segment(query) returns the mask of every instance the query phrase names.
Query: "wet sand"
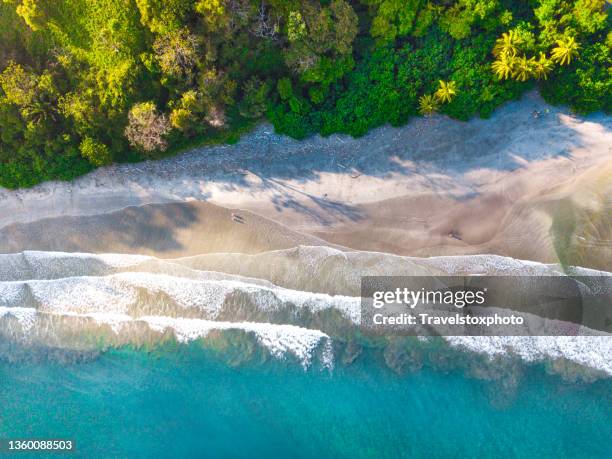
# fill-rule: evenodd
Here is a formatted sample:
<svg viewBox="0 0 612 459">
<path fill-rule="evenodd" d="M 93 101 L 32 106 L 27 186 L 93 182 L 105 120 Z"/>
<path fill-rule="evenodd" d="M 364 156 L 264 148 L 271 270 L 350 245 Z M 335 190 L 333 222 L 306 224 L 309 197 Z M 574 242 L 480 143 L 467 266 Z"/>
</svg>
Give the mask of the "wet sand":
<svg viewBox="0 0 612 459">
<path fill-rule="evenodd" d="M 221 252 L 256 253 L 305 245 L 313 246 L 332 245 L 316 237 L 294 231 L 282 225 L 248 211 L 239 211 L 227 209 L 204 202 L 152 204 L 132 207 L 104 214 L 88 216 L 73 216 L 49 218 L 33 222 L 12 224 L 0 229 L 0 253 L 13 253 L 29 250 L 95 253 L 113 253 L 151 255 L 163 258 L 174 258 L 188 255 Z"/>
<path fill-rule="evenodd" d="M 612 268 L 612 163 L 595 167 L 554 187 L 548 187 L 545 177 L 534 178 L 530 183 L 516 185 L 514 198 L 505 193 L 492 191 L 467 200 L 458 200 L 442 195 L 424 195 L 400 197 L 362 206 L 369 218 L 360 225 L 342 224 L 330 230 L 312 232 L 317 236 L 328 241 L 353 248 L 423 257 L 443 255 L 463 255 L 488 253 L 541 262 L 570 264 L 605 270 Z"/>
</svg>

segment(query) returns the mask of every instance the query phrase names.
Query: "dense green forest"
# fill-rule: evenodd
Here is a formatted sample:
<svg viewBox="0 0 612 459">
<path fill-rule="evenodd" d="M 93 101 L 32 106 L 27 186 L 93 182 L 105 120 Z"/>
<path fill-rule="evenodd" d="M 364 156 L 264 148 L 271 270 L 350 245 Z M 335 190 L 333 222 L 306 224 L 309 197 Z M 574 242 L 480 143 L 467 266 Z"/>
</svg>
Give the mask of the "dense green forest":
<svg viewBox="0 0 612 459">
<path fill-rule="evenodd" d="M 69 179 L 106 163 L 159 157 L 190 145 L 233 140 L 256 120 L 266 116 L 279 132 L 300 138 L 316 132 L 326 135 L 337 132 L 359 135 L 380 124 L 401 125 L 410 117 L 438 112 L 463 120 L 476 115 L 486 117 L 500 104 L 535 86 L 551 103 L 568 105 L 578 112 L 611 111 L 612 88 L 610 8 L 603 0 L 119 0 L 0 0 L 0 185 L 8 187 L 28 186 L 49 178 Z"/>
</svg>

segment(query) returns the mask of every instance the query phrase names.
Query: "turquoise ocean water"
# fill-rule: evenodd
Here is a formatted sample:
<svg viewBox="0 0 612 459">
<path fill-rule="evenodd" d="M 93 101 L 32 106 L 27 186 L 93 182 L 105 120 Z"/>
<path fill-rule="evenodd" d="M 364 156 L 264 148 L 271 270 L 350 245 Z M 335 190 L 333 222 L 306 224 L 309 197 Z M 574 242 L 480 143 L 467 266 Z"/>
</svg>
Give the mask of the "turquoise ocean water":
<svg viewBox="0 0 612 459">
<path fill-rule="evenodd" d="M 0 438 L 30 437 L 75 439 L 78 457 L 355 457 L 546 457 L 555 458 L 612 457 L 612 379 L 588 383 L 572 383 L 547 374 L 541 366 L 524 370 L 517 384 L 480 380 L 455 371 L 425 368 L 399 375 L 364 355 L 348 366 L 338 365 L 331 371 L 312 368 L 307 371 L 295 364 L 272 360 L 234 364 L 197 345 L 164 347 L 150 352 L 128 348 L 112 350 L 93 359 L 68 363 L 55 360 L 0 362 Z"/>
<path fill-rule="evenodd" d="M 608 458 L 612 457 L 612 378 L 600 379 L 609 372 L 610 341 L 526 342 L 523 357 L 503 344 L 494 358 L 453 345 L 442 339 L 368 335 L 359 328 L 361 275 L 421 272 L 422 267 L 410 259 L 377 253 L 353 252 L 346 254 L 322 247 L 304 247 L 255 255 L 223 254 L 168 261 L 132 256 L 34 252 L 0 255 L 0 438 L 74 439 L 78 457 L 181 458 L 448 458 Z M 516 264 L 481 258 L 450 265 L 446 269 L 517 269 Z M 540 364 L 526 364 L 532 357 Z"/>
</svg>

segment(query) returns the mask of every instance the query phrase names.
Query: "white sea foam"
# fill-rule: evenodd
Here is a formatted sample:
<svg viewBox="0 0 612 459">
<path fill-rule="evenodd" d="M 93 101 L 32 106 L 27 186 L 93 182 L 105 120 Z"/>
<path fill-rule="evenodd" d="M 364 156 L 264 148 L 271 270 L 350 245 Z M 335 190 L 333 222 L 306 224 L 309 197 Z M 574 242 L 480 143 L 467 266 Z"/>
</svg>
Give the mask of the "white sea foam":
<svg viewBox="0 0 612 459">
<path fill-rule="evenodd" d="M 88 276 L 64 278 L 60 279 L 0 282 L 0 295 L 5 306 L 22 306 L 26 301 L 27 291 L 39 310 L 60 313 L 68 312 L 83 313 L 127 313 L 132 309 L 145 306 L 153 308 L 163 307 L 166 300 L 171 300 L 175 306 L 185 309 L 196 310 L 208 319 L 216 319 L 231 296 L 241 294 L 261 312 L 280 310 L 288 304 L 301 309 L 308 309 L 314 312 L 330 309 L 338 310 L 355 323 L 359 320 L 359 299 L 354 297 L 338 296 L 306 292 L 294 291 L 278 287 L 272 288 L 260 285 L 230 280 L 197 280 L 152 273 L 128 272 L 98 277 Z"/>
<path fill-rule="evenodd" d="M 360 296 L 360 281 L 362 276 L 418 276 L 441 275 L 500 275 L 547 276 L 563 274 L 562 267 L 492 255 L 449 256 L 424 258 L 408 257 L 376 252 L 353 251 L 345 252 L 329 247 L 305 247 L 301 246 L 289 249 L 273 251 L 252 255 L 229 253 L 200 255 L 174 260 L 175 263 L 199 270 L 212 270 L 252 277 L 266 279 L 277 285 L 296 290 L 307 290 L 315 292 L 353 296 Z"/>
<path fill-rule="evenodd" d="M 333 365 L 331 350 L 331 342 L 329 336 L 320 331 L 307 329 L 291 325 L 281 325 L 265 323 L 244 322 L 240 323 L 230 322 L 219 322 L 196 319 L 173 318 L 156 316 L 145 316 L 138 319 L 147 322 L 152 329 L 161 332 L 171 329 L 179 341 L 186 342 L 206 336 L 212 330 L 238 330 L 255 333 L 260 344 L 266 348 L 275 358 L 283 358 L 287 353 L 295 356 L 306 369 L 311 364 L 314 350 L 323 342 L 325 347 L 322 362 L 324 366 L 329 367 Z"/>
<path fill-rule="evenodd" d="M 489 255 L 462 257 L 436 257 L 423 259 L 365 252 L 344 252 L 325 247 L 299 247 L 294 249 L 252 255 L 232 254 L 215 254 L 176 260 L 163 260 L 152 257 L 109 254 L 105 255 L 34 252 L 0 256 L 0 279 L 11 279 L 0 282 L 0 327 L 13 327 L 2 336 L 15 336 L 18 331 L 60 347 L 78 335 L 78 328 L 95 334 L 96 328 L 109 330 L 120 344 L 145 340 L 146 331 L 159 334 L 171 333 L 181 342 L 207 336 L 211 330 L 242 330 L 251 334 L 276 357 L 292 353 L 305 367 L 311 363 L 316 348 L 325 365 L 331 364 L 333 354 L 326 319 L 313 326 L 299 312 L 308 311 L 313 314 L 335 310 L 349 324 L 360 325 L 359 279 L 364 275 L 482 274 L 497 275 L 549 275 L 563 273 L 559 267 Z M 566 361 L 612 375 L 612 337 L 575 336 L 571 337 L 445 337 L 451 347 L 496 358 L 508 355 L 517 356 L 527 362 Z M 589 270 L 576 269 L 576 274 L 592 274 Z M 332 326 L 335 334 L 343 332 Z M 594 272 L 597 276 L 610 273 Z"/>
<path fill-rule="evenodd" d="M 31 308 L 10 308 L 0 307 L 0 327 L 3 325 L 1 319 L 10 316 L 16 318 L 26 339 L 31 337 L 33 329 L 37 324 L 37 320 L 49 319 L 53 322 L 42 322 L 40 329 L 36 330 L 39 340 L 36 344 L 48 344 L 54 341 L 49 340 L 47 323 L 54 323 L 70 334 L 75 333 L 71 325 L 82 326 L 82 320 L 92 321 L 99 327 L 107 326 L 119 338 L 116 343 L 128 343 L 135 339 L 134 333 L 138 324 L 145 324 L 152 331 L 162 335 L 168 332 L 172 334 L 178 342 L 185 343 L 206 337 L 213 331 L 240 331 L 253 334 L 257 340 L 274 358 L 282 359 L 289 355 L 294 356 L 306 370 L 311 364 L 316 350 L 321 346 L 321 366 L 332 369 L 333 365 L 333 356 L 330 337 L 322 332 L 292 325 L 250 322 L 236 322 L 214 321 L 179 317 L 153 316 L 132 317 L 126 314 L 104 313 L 95 313 L 81 314 L 72 312 L 62 313 L 44 313 Z M 67 349 L 82 349 L 83 340 L 79 340 L 66 345 Z M 52 337 L 56 339 L 56 333 L 60 330 L 55 330 Z"/>
<path fill-rule="evenodd" d="M 598 370 L 612 377 L 612 337 L 608 336 L 498 336 L 454 336 L 456 337 L 444 337 L 451 346 L 458 347 L 469 351 L 487 355 L 492 358 L 504 356 L 510 354 L 518 356 L 528 362 L 540 362 L 551 360 L 563 359 L 588 368 Z"/>
<path fill-rule="evenodd" d="M 496 275 L 498 276 L 509 275 L 531 276 L 554 275 L 564 274 L 562 270 L 559 266 L 553 265 L 547 265 L 542 263 L 526 260 L 520 260 L 502 256 L 489 254 L 481 255 L 459 256 L 446 256 L 432 257 L 427 259 L 428 264 L 443 271 L 449 275 Z"/>
<path fill-rule="evenodd" d="M 18 322 L 24 331 L 29 331 L 33 327 L 35 318 L 37 313 L 36 309 L 30 308 L 19 307 L 9 308 L 0 306 L 0 319 L 7 316 L 11 316 L 17 319 Z"/>
</svg>

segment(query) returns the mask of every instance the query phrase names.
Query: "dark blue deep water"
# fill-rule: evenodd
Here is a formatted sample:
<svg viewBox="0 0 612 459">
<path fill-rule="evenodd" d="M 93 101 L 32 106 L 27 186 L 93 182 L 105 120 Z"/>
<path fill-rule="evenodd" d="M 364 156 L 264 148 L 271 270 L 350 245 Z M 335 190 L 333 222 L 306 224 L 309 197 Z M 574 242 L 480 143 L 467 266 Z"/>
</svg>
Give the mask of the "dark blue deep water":
<svg viewBox="0 0 612 459">
<path fill-rule="evenodd" d="M 400 375 L 364 358 L 347 367 L 339 365 L 331 372 L 272 361 L 231 365 L 195 345 L 151 352 L 130 349 L 112 350 L 93 360 L 76 363 L 0 363 L 0 438 L 31 437 L 76 439 L 77 455 L 87 457 L 344 457 L 348 458 L 421 457 L 546 457 L 555 458 L 612 457 L 612 380 L 589 383 L 568 383 L 538 367 L 526 371 L 511 390 L 504 384 L 467 377 L 462 373 L 428 369 Z"/>
</svg>

